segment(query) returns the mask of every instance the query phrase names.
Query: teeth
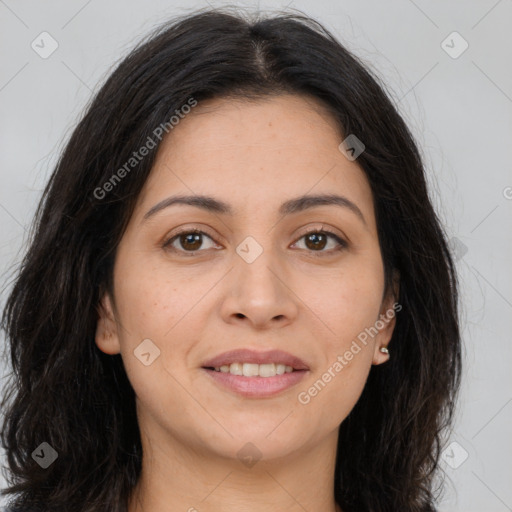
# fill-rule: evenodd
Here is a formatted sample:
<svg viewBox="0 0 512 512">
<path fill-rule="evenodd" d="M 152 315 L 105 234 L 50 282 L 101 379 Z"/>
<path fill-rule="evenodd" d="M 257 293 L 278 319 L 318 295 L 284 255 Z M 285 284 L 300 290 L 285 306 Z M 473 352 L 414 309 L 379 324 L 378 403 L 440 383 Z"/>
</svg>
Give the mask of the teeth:
<svg viewBox="0 0 512 512">
<path fill-rule="evenodd" d="M 272 364 L 265 364 L 259 365 L 259 376 L 262 377 L 271 377 L 276 375 L 276 368 L 275 364 L 271 363 Z"/>
<path fill-rule="evenodd" d="M 258 376 L 259 374 L 259 366 L 258 364 L 244 363 L 243 366 L 243 376 L 248 377 L 254 376 Z"/>
<path fill-rule="evenodd" d="M 243 375 L 243 365 L 240 363 L 233 363 L 229 366 L 229 370 L 231 374 L 238 375 L 240 376 Z"/>
<path fill-rule="evenodd" d="M 215 367 L 215 371 L 248 377 L 256 376 L 263 377 L 271 377 L 276 375 L 280 375 L 294 371 L 292 367 L 282 364 L 277 364 L 273 363 L 260 365 L 252 363 L 237 363 L 239 362 L 228 365 L 223 365 L 219 367 Z"/>
</svg>

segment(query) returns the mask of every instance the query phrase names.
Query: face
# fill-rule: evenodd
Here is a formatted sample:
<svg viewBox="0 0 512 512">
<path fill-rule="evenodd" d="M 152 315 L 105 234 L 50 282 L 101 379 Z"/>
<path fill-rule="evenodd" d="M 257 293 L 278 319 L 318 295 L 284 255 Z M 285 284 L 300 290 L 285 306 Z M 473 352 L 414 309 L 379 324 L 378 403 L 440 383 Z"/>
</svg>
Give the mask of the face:
<svg viewBox="0 0 512 512">
<path fill-rule="evenodd" d="M 269 459 L 300 453 L 337 436 L 338 427 L 358 401 L 372 365 L 385 362 L 389 357 L 378 350 L 390 340 L 395 321 L 391 314 L 394 296 L 384 295 L 384 274 L 370 186 L 357 161 L 349 161 L 338 147 L 344 138 L 334 120 L 314 98 L 286 95 L 253 102 L 221 98 L 201 103 L 175 126 L 163 143 L 115 257 L 113 296 L 103 296 L 96 337 L 97 346 L 107 354 L 120 353 L 137 398 L 137 413 L 142 431 L 163 446 L 177 444 L 217 456 L 235 458 L 247 441 L 258 449 L 260 458 Z M 287 360 L 285 354 L 272 354 L 268 366 L 253 366 L 258 355 L 276 349 L 302 360 L 288 365 L 296 369 L 271 377 L 234 375 L 205 368 L 214 357 L 239 349 L 255 352 L 235 356 L 247 371 L 272 372 Z M 203 207 L 168 201 L 175 196 L 202 195 L 224 204 L 224 210 L 204 200 Z M 301 196 L 340 195 L 338 203 L 292 202 Z"/>
</svg>

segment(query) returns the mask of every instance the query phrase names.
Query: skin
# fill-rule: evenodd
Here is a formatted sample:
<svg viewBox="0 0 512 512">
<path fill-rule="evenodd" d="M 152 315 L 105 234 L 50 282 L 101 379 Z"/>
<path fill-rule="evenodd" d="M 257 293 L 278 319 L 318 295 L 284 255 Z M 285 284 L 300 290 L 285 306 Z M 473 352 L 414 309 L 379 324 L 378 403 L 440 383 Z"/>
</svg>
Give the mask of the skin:
<svg viewBox="0 0 512 512">
<path fill-rule="evenodd" d="M 130 501 L 129 512 L 206 511 L 340 511 L 334 500 L 333 485 L 338 428 L 359 399 L 372 365 L 382 364 L 390 357 L 378 350 L 389 342 L 395 323 L 394 317 L 386 323 L 328 384 L 306 404 L 299 403 L 298 394 L 309 389 L 351 346 L 356 337 L 393 307 L 394 296 L 384 293 L 384 274 L 370 186 L 357 161 L 350 161 L 337 149 L 344 135 L 320 101 L 306 96 L 283 95 L 256 101 L 221 99 L 203 101 L 172 130 L 160 147 L 157 158 L 116 254 L 113 298 L 107 294 L 101 300 L 96 345 L 107 354 L 120 354 L 137 397 L 137 412 L 144 454 L 141 478 Z M 311 368 L 300 383 L 271 398 L 248 398 L 220 388 L 201 367 L 207 359 L 234 348 L 281 349 L 300 357 Z M 156 204 L 173 194 L 205 194 L 229 203 L 237 214 L 233 216 L 209 212 L 187 205 L 173 205 L 144 220 L 144 215 Z M 281 217 L 277 210 L 284 201 L 306 194 L 341 194 L 357 205 L 364 217 L 365 223 L 348 208 L 329 204 Z M 323 226 L 347 241 L 348 247 L 338 252 L 336 239 L 328 238 L 317 248 L 307 242 L 306 231 L 319 231 Z M 164 246 L 180 226 L 207 232 L 196 246 L 182 237 L 174 240 L 175 253 Z M 237 255 L 236 247 L 250 235 L 264 250 L 251 264 Z M 146 367 L 133 353 L 144 339 L 152 339 L 161 355 Z M 261 457 L 252 467 L 243 464 L 236 453 L 250 441 Z"/>
</svg>

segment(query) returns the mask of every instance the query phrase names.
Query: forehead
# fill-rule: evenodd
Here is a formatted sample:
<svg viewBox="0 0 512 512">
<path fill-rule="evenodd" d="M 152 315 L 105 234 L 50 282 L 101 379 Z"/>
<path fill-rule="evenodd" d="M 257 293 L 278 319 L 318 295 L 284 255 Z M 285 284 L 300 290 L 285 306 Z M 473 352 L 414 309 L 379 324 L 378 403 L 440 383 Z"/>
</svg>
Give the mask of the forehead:
<svg viewBox="0 0 512 512">
<path fill-rule="evenodd" d="M 194 144 L 194 137 L 200 137 L 204 150 L 220 149 L 224 150 L 245 149 L 263 147 L 269 150 L 283 149 L 296 146 L 306 150 L 319 152 L 321 142 L 328 146 L 333 138 L 335 143 L 341 136 L 341 130 L 333 115 L 329 113 L 328 107 L 319 100 L 309 96 L 284 94 L 256 99 L 232 98 L 215 98 L 200 102 L 171 132 L 163 143 L 164 150 L 173 148 L 184 143 Z M 310 138 L 310 144 L 304 148 L 296 138 Z"/>
<path fill-rule="evenodd" d="M 336 120 L 321 101 L 307 96 L 283 95 L 256 100 L 218 98 L 201 102 L 173 128 L 160 145 L 155 163 L 139 200 L 145 204 L 163 199 L 171 193 L 212 195 L 232 205 L 237 214 L 246 206 L 257 204 L 262 208 L 272 204 L 281 205 L 286 197 L 296 197 L 311 193 L 337 193 L 349 198 L 371 217 L 373 210 L 370 187 L 364 173 L 355 161 L 349 161 L 338 148 L 344 137 Z"/>
</svg>

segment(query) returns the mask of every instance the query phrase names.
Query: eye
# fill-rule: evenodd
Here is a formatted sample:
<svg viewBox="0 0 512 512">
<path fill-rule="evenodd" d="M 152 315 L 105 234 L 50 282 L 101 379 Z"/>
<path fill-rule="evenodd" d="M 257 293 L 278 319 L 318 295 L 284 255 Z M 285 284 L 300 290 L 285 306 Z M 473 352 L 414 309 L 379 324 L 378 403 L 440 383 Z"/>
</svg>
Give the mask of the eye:
<svg viewBox="0 0 512 512">
<path fill-rule="evenodd" d="M 321 256 L 327 253 L 344 249 L 348 247 L 347 242 L 334 233 L 323 228 L 311 230 L 300 237 L 299 240 L 305 239 L 306 250 L 316 253 L 315 256 Z M 213 243 L 213 239 L 206 233 L 197 229 L 186 229 L 179 232 L 166 241 L 163 245 L 164 249 L 174 252 L 188 253 L 187 256 L 193 256 L 194 253 L 201 252 L 200 248 L 205 249 L 202 238 L 205 237 Z M 328 250 L 324 250 L 328 244 L 330 238 L 334 242 L 334 246 Z M 299 242 L 295 242 L 295 246 Z M 213 247 L 205 247 L 208 249 Z"/>
<path fill-rule="evenodd" d="M 328 230 L 321 228 L 323 229 L 314 229 L 301 236 L 299 240 L 305 239 L 306 248 L 315 253 L 321 253 L 313 256 L 322 256 L 326 253 L 342 250 L 348 247 L 347 242 L 334 233 Z M 331 247 L 331 250 L 323 250 L 328 244 L 329 239 L 334 240 L 334 247 Z M 297 241 L 294 245 L 298 243 Z"/>
<path fill-rule="evenodd" d="M 175 235 L 164 243 L 163 247 L 174 252 L 178 251 L 187 253 L 201 252 L 197 250 L 204 245 L 201 237 L 205 237 L 212 241 L 212 238 L 203 231 L 195 229 L 188 229 L 180 232 Z M 175 246 L 177 245 L 181 246 L 181 248 Z M 194 254 L 188 254 L 191 256 Z"/>
</svg>

